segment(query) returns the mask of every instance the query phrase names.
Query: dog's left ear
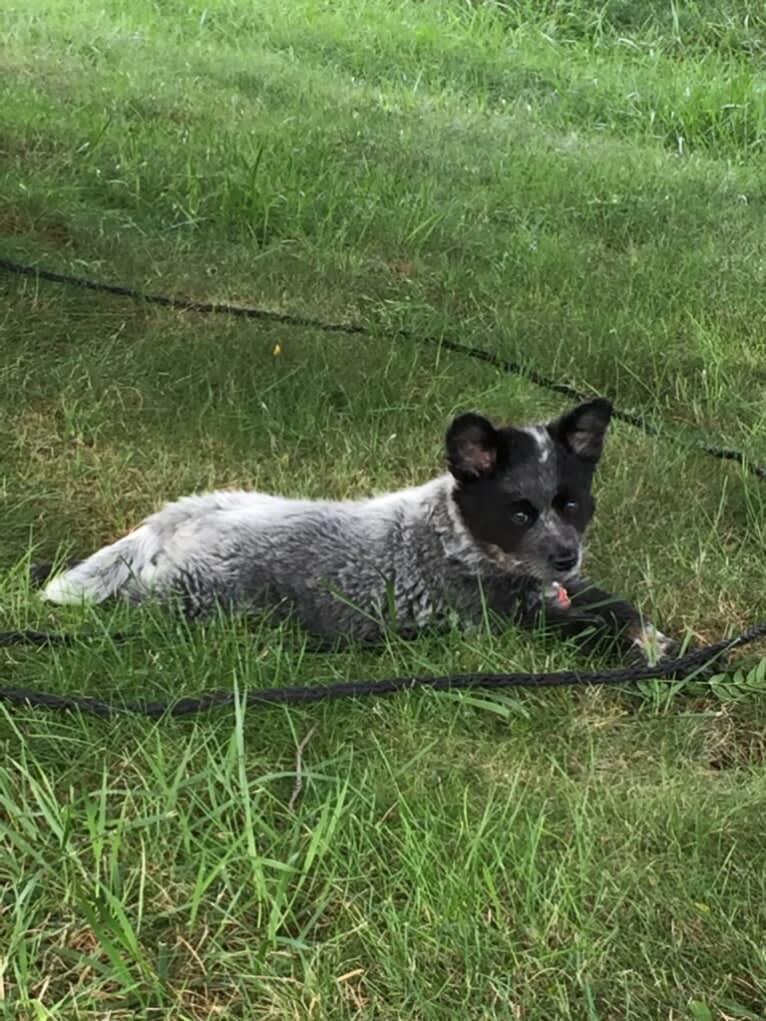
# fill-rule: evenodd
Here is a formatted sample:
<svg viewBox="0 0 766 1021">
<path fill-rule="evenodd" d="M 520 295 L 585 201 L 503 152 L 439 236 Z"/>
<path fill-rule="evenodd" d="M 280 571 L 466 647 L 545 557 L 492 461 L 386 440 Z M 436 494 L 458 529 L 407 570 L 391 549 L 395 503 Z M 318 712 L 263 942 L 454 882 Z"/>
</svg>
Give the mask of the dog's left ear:
<svg viewBox="0 0 766 1021">
<path fill-rule="evenodd" d="M 612 403 L 604 398 L 597 398 L 581 404 L 548 425 L 549 432 L 583 460 L 595 465 L 601 457 L 605 435 L 612 413 Z"/>
</svg>

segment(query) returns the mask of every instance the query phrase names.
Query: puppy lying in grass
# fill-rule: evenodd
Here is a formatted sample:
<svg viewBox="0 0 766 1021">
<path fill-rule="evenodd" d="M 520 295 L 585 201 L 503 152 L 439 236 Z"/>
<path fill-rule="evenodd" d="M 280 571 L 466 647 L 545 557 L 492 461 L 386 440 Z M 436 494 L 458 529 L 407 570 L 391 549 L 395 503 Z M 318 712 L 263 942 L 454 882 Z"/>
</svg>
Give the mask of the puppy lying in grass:
<svg viewBox="0 0 766 1021">
<path fill-rule="evenodd" d="M 322 638 L 375 641 L 390 627 L 405 637 L 452 619 L 478 624 L 488 614 L 533 627 L 542 618 L 568 636 L 610 634 L 649 661 L 678 653 L 679 645 L 643 621 L 637 609 L 590 584 L 580 576 L 584 534 L 594 512 L 592 484 L 612 411 L 608 400 L 594 398 L 545 425 L 498 428 L 476 413 L 455 418 L 445 435 L 448 472 L 422 485 L 366 500 L 333 502 L 289 499 L 257 492 L 216 492 L 186 497 L 153 514 L 136 530 L 50 580 L 42 596 L 55 603 L 99 602 L 118 595 L 134 602 L 145 600 L 178 601 L 191 618 L 208 615 L 218 606 L 241 611 L 275 608 L 294 614 L 309 633 Z"/>
</svg>

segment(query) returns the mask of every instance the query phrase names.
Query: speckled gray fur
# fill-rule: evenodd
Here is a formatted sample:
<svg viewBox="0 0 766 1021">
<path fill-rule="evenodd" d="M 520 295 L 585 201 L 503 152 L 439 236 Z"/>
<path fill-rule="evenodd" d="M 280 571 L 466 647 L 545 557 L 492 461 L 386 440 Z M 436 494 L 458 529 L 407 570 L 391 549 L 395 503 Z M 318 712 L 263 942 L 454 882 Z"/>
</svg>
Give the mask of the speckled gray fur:
<svg viewBox="0 0 766 1021">
<path fill-rule="evenodd" d="M 218 603 L 253 609 L 280 605 L 295 612 L 308 632 L 327 637 L 344 636 L 370 640 L 379 636 L 384 618 L 408 635 L 452 612 L 464 620 L 479 621 L 487 600 L 511 605 L 522 594 L 533 601 L 541 588 L 529 578 L 510 575 L 500 556 L 481 549 L 461 521 L 453 496 L 455 480 L 447 474 L 424 485 L 364 501 L 322 502 L 291 500 L 253 492 L 217 492 L 181 499 L 148 518 L 137 530 L 50 582 L 44 596 L 54 602 L 99 601 L 118 593 L 131 600 L 180 594 L 190 615 L 205 615 Z"/>
</svg>

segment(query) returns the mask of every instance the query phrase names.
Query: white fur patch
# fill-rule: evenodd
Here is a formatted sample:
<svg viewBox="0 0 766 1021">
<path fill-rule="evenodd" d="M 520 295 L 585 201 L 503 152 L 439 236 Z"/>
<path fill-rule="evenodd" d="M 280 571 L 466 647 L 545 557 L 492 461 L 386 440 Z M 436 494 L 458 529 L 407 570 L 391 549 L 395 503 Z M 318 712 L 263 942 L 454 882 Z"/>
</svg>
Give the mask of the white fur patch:
<svg viewBox="0 0 766 1021">
<path fill-rule="evenodd" d="M 545 464 L 549 458 L 553 448 L 553 444 L 550 435 L 545 427 L 537 426 L 525 428 L 525 431 L 535 439 L 538 450 L 538 457 L 541 464 Z"/>
<path fill-rule="evenodd" d="M 41 595 L 42 599 L 61 605 L 76 604 L 94 601 L 94 595 L 80 585 L 72 582 L 67 575 L 63 574 L 50 581 Z"/>
</svg>

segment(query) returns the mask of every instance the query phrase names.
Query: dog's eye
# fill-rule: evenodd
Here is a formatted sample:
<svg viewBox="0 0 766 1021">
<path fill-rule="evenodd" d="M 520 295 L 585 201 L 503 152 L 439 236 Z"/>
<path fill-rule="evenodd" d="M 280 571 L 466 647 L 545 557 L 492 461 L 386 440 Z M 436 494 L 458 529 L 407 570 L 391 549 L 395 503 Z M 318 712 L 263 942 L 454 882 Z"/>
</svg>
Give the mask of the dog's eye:
<svg viewBox="0 0 766 1021">
<path fill-rule="evenodd" d="M 568 513 L 572 513 L 576 512 L 579 508 L 579 501 L 572 499 L 567 499 L 564 503 L 563 510 Z"/>
<path fill-rule="evenodd" d="M 511 520 L 514 525 L 523 526 L 529 523 L 530 519 L 530 514 L 523 510 L 517 510 L 511 514 Z"/>
</svg>

